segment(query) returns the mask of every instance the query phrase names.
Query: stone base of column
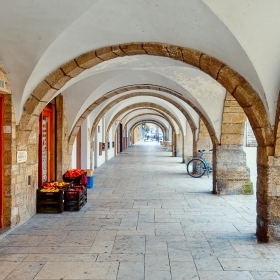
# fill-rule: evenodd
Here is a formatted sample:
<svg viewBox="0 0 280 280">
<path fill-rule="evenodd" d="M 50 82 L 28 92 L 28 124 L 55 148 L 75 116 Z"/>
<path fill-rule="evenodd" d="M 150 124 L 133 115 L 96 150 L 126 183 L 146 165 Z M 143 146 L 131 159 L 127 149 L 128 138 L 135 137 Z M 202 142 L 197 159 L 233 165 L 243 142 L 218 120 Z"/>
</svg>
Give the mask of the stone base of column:
<svg viewBox="0 0 280 280">
<path fill-rule="evenodd" d="M 266 218 L 259 215 L 257 217 L 257 230 L 256 234 L 259 242 L 280 242 L 280 220 L 278 215 L 278 217 L 274 217 Z M 280 198 L 277 203 L 278 205 L 278 209 L 280 209 Z"/>
<path fill-rule="evenodd" d="M 277 158 L 270 156 L 265 160 L 260 156 L 258 158 L 259 163 L 258 166 L 258 174 L 257 197 L 257 237 L 259 241 L 264 242 L 280 242 L 280 175 L 280 158 Z M 261 156 L 261 149 L 258 149 L 258 152 Z"/>
<path fill-rule="evenodd" d="M 253 194 L 253 186 L 250 180 L 250 170 L 246 164 L 246 155 L 244 151 L 242 146 L 232 145 L 220 145 L 216 147 L 216 159 L 214 164 L 215 174 L 216 178 L 214 178 L 216 193 L 221 194 L 228 194 L 232 195 L 245 194 Z"/>
</svg>

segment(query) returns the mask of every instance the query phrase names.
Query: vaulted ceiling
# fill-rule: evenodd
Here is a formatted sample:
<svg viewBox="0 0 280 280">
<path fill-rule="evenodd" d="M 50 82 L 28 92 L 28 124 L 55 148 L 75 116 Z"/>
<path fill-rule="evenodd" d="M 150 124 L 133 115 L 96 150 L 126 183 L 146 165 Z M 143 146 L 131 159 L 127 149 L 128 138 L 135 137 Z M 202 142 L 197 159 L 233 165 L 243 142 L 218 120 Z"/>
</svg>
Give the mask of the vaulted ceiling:
<svg viewBox="0 0 280 280">
<path fill-rule="evenodd" d="M 253 3 L 249 0 L 175 0 L 143 0 L 139 1 L 123 0 L 50 0 L 46 1 L 16 0 L 0 2 L 0 59 L 10 80 L 17 123 L 20 119 L 24 104 L 36 86 L 49 74 L 58 67 L 70 60 L 86 52 L 102 47 L 131 42 L 160 42 L 195 49 L 210 55 L 222 61 L 243 76 L 254 88 L 263 102 L 269 115 L 271 124 L 274 124 L 280 81 L 280 38 L 279 33 L 280 19 L 279 14 L 280 0 L 257 0 Z M 219 138 L 222 111 L 226 90 L 208 75 L 194 67 L 170 58 L 142 55 L 114 58 L 85 71 L 68 82 L 58 93 L 62 93 L 65 99 L 68 115 L 69 130 L 90 104 L 106 93 L 120 87 L 137 84 L 150 84 L 169 88 L 189 100 L 202 111 L 212 124 Z M 179 119 L 183 119 L 181 111 L 169 103 L 153 97 L 134 97 L 121 102 L 111 109 L 107 118 L 112 118 L 115 113 L 126 105 L 149 100 L 161 103 L 176 115 Z M 181 99 L 156 90 L 154 92 L 171 98 L 182 104 L 198 125 L 198 117 L 192 108 Z M 107 103 L 99 105 L 92 114 L 96 115 Z M 147 92 L 143 89 L 136 92 Z"/>
</svg>

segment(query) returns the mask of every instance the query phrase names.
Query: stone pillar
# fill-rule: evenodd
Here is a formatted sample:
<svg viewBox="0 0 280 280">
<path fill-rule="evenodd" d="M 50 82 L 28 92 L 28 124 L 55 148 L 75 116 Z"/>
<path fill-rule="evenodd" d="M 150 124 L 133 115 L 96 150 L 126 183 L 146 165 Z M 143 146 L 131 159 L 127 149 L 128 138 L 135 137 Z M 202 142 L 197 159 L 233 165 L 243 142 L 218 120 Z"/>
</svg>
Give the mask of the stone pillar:
<svg viewBox="0 0 280 280">
<path fill-rule="evenodd" d="M 246 117 L 244 112 L 235 99 L 228 93 L 227 93 L 224 106 L 222 122 L 221 145 L 217 145 L 216 150 L 216 157 L 214 163 L 215 174 L 213 176 L 215 192 L 223 194 L 253 194 L 253 186 L 250 180 L 250 171 L 246 164 L 246 155 L 243 149 L 244 128 Z"/>
<path fill-rule="evenodd" d="M 183 145 L 182 133 L 180 133 L 176 135 L 176 157 L 182 157 L 183 153 L 182 145 Z"/>
<path fill-rule="evenodd" d="M 211 162 L 212 164 L 212 152 L 209 152 L 209 150 L 213 148 L 211 138 L 207 129 L 203 121 L 200 118 L 200 123 L 199 130 L 198 139 L 196 142 L 193 156 L 199 156 L 198 150 L 205 150 L 204 156 L 210 164 Z"/>
<path fill-rule="evenodd" d="M 167 127 L 163 140 L 168 141 L 169 141 L 169 130 Z"/>
<path fill-rule="evenodd" d="M 3 149 L 2 153 L 4 166 L 3 171 L 3 191 L 3 195 L 2 199 L 3 207 L 3 211 L 2 224 L 3 228 L 9 227 L 12 225 L 16 224 L 16 218 L 18 214 L 15 195 L 16 195 L 17 179 L 20 174 L 20 169 L 18 164 L 16 164 L 16 154 L 15 131 L 16 124 L 14 110 L 12 104 L 12 96 L 9 94 L 4 94 L 4 116 L 3 125 L 12 127 L 11 133 L 4 133 L 4 143 L 1 143 Z M 0 75 L 1 73 L 1 63 L 0 65 Z M 2 95 L 2 88 L 0 92 Z"/>
<path fill-rule="evenodd" d="M 244 151 L 242 146 L 232 145 L 217 145 L 216 147 L 214 165 L 215 174 L 214 174 L 214 185 L 216 189 L 214 192 L 221 194 L 253 194 L 253 188 L 250 182 L 250 171 L 246 164 L 246 155 Z"/>
<path fill-rule="evenodd" d="M 208 150 L 212 149 L 212 142 L 210 136 L 206 127 L 202 120 L 200 118 L 199 132 L 198 137 L 198 141 L 197 139 L 196 145 L 197 149 L 205 149 L 206 151 L 210 151 Z"/>
<path fill-rule="evenodd" d="M 71 157 L 72 151 L 69 151 L 68 134 L 68 125 L 67 120 L 65 103 L 64 102 L 63 97 L 61 94 L 56 97 L 56 110 L 57 114 L 56 119 L 56 129 L 57 127 L 56 136 L 56 176 L 57 180 L 61 181 L 62 179 L 62 175 L 70 168 L 71 164 Z"/>
<path fill-rule="evenodd" d="M 184 157 L 184 162 L 187 162 L 193 155 L 193 141 L 194 139 L 192 130 L 188 122 L 187 121 L 186 128 L 186 135 L 184 137 L 184 153 L 185 159 Z"/>
<path fill-rule="evenodd" d="M 176 157 L 176 132 L 173 128 L 172 133 L 172 156 L 175 157 Z"/>
<path fill-rule="evenodd" d="M 267 156 L 266 148 L 258 147 L 258 160 L 257 170 L 258 174 L 257 187 L 257 237 L 259 241 L 266 242 L 271 242 L 280 241 L 280 158 L 272 156 Z"/>
</svg>

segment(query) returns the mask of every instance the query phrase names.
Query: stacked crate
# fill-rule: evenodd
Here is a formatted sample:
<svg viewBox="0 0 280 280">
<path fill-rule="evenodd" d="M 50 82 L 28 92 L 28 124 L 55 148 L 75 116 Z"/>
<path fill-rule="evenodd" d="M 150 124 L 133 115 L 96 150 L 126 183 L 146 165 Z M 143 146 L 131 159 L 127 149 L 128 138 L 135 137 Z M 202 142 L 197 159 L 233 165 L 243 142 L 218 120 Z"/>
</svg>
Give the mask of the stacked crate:
<svg viewBox="0 0 280 280">
<path fill-rule="evenodd" d="M 36 207 L 37 213 L 62 213 L 64 209 L 64 190 L 60 190 L 56 192 L 49 192 L 51 191 L 45 192 L 41 192 L 41 190 L 37 188 L 37 203 Z"/>
<path fill-rule="evenodd" d="M 63 180 L 66 182 L 72 182 L 74 186 L 70 188 L 67 189 L 64 194 L 65 203 L 64 204 L 64 210 L 67 211 L 79 211 L 87 202 L 87 174 L 86 172 L 80 176 L 76 177 L 69 177 L 63 176 Z"/>
<path fill-rule="evenodd" d="M 78 211 L 86 204 L 87 200 L 87 188 L 84 186 L 74 186 L 74 188 L 66 190 L 64 195 L 65 199 L 64 208 L 65 211 Z"/>
</svg>

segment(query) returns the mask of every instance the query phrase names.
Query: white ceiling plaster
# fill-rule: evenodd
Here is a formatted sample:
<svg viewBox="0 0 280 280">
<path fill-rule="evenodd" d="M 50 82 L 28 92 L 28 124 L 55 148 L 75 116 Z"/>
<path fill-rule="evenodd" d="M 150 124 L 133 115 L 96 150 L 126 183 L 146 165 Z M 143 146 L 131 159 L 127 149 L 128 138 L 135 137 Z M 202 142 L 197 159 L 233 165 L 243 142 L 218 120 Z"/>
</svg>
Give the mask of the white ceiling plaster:
<svg viewBox="0 0 280 280">
<path fill-rule="evenodd" d="M 151 84 L 163 86 L 178 92 L 190 101 L 203 112 L 205 111 L 202 105 L 198 103 L 194 97 L 189 93 L 180 85 L 176 82 L 160 74 L 156 73 L 156 69 L 154 69 L 155 72 L 144 70 L 120 70 L 120 74 L 113 78 L 109 79 L 100 86 L 96 83 L 94 78 L 87 77 L 82 84 L 82 82 L 78 82 L 80 90 L 87 91 L 86 96 L 88 96 L 81 107 L 80 104 L 83 100 L 77 101 L 77 94 L 78 86 L 73 89 L 69 88 L 63 92 L 66 102 L 71 102 L 71 106 L 67 106 L 67 110 L 71 113 L 71 120 L 67 121 L 72 125 L 87 108 L 91 104 L 97 99 L 107 93 L 117 88 L 135 84 Z M 216 103 L 217 108 L 222 108 L 225 95 L 225 90 L 217 83 L 217 90 L 213 90 L 210 96 L 211 99 L 217 97 L 218 101 Z M 211 92 L 211 88 L 212 82 L 209 77 L 210 84 L 208 90 L 205 94 Z M 190 86 L 194 87 L 194 82 L 190 80 Z M 102 73 L 107 76 L 107 72 Z M 182 99 L 179 103 L 183 104 Z M 199 86 L 196 91 L 199 92 Z M 215 94 L 221 92 L 223 94 Z M 165 96 L 171 97 L 169 94 Z M 79 111 L 74 109 L 79 108 Z M 140 92 L 143 90 L 136 90 Z M 113 71 L 117 74 L 116 70 Z M 191 91 L 195 94 L 194 90 Z M 206 75 L 204 76 L 208 77 L 210 76 Z"/>
<path fill-rule="evenodd" d="M 78 6 L 76 1 L 60 0 L 37 1 L 23 0 L 10 0 L 8 1 L 1 1 L 0 6 L 0 16 L 1 20 L 0 31 L 0 57 L 11 83 L 13 99 L 17 121 L 21 115 L 23 105 L 31 92 L 36 86 L 44 77 L 47 72 L 51 72 L 48 66 L 54 62 L 60 59 L 54 52 L 50 60 L 43 68 L 36 71 L 36 66 L 40 61 L 48 48 L 56 39 L 60 35 L 87 10 L 98 0 L 87 0 L 79 1 Z M 31 77 L 35 77 L 35 83 L 32 90 L 29 87 L 29 92 L 22 98 L 25 87 Z"/>
<path fill-rule="evenodd" d="M 152 114 L 156 114 L 162 116 L 164 116 L 161 113 L 154 110 L 148 109 L 144 109 L 138 110 L 139 109 L 132 111 L 128 114 L 124 116 L 122 120 L 122 124 L 125 125 L 127 122 L 128 121 L 132 118 L 140 114 L 146 114 L 144 115 L 150 114 L 148 115 Z"/>
<path fill-rule="evenodd" d="M 140 1 L 122 0 L 85 0 L 81 1 L 69 0 L 59 0 L 37 1 L 35 6 L 32 0 L 10 0 L 0 2 L 0 15 L 1 19 L 0 34 L 0 57 L 11 81 L 17 124 L 23 109 L 23 105 L 32 91 L 40 81 L 60 65 L 87 51 L 101 47 L 120 43 L 135 42 L 158 42 L 169 43 L 197 49 L 219 59 L 237 71 L 248 80 L 264 100 L 264 87 L 266 92 L 272 123 L 276 107 L 274 103 L 279 85 L 279 58 L 279 38 L 273 34 L 278 34 L 279 18 L 277 14 L 280 2 L 275 0 L 265 1 L 257 0 L 248 8 L 249 0 L 226 1 L 216 0 L 204 0 L 209 7 L 201 0 L 178 0 L 174 1 L 166 0 L 144 0 Z M 203 83 L 199 76 L 195 82 Z M 244 20 L 248 14 L 248 21 Z"/>
<path fill-rule="evenodd" d="M 110 122 L 116 114 L 124 108 L 132 104 L 144 102 L 147 102 L 147 98 L 144 96 L 140 96 L 138 97 L 134 97 L 124 100 L 120 102 L 114 106 L 109 110 L 108 111 L 105 116 L 106 120 L 105 124 L 106 128 Z M 184 118 L 183 114 L 173 105 L 155 97 L 150 97 L 148 102 L 154 103 L 164 107 L 177 118 L 177 119 L 180 123 Z M 120 120 L 124 117 L 123 116 L 127 114 L 129 112 L 126 112 L 117 118 Z M 183 131 L 184 135 L 186 133 L 185 128 L 186 127 L 183 127 Z"/>
<path fill-rule="evenodd" d="M 280 81 L 280 38 L 279 34 L 280 20 L 279 12 L 280 10 L 280 0 L 271 0 L 267 1 L 261 0 L 254 1 L 248 0 L 237 0 L 233 1 L 217 0 L 203 0 L 221 20 L 233 34 L 240 44 L 252 62 L 263 86 L 265 92 L 270 114 L 271 123 L 274 124 L 275 113 L 275 109 L 277 105 Z"/>
<path fill-rule="evenodd" d="M 92 124 L 99 113 L 104 108 L 111 102 L 116 99 L 122 96 L 129 95 L 130 92 L 127 92 L 117 95 L 110 99 L 106 101 L 105 101 L 93 110 L 89 116 L 90 120 L 91 125 Z M 184 107 L 189 114 L 193 120 L 197 128 L 199 127 L 199 117 L 197 113 L 187 104 L 185 103 L 180 104 Z M 179 103 L 183 101 L 171 95 L 170 94 L 159 91 L 155 91 L 153 90 L 148 92 L 154 92 L 160 94 L 160 95 L 168 97 L 173 100 Z M 149 97 L 145 97 L 147 98 L 148 101 L 149 99 Z M 137 92 L 140 91 L 139 89 Z M 127 99 L 128 101 L 130 100 L 128 99 Z M 135 91 L 130 91 L 133 92 Z"/>
<path fill-rule="evenodd" d="M 226 90 L 208 75 L 193 67 L 187 65 L 179 61 L 174 61 L 169 58 L 143 55 L 144 56 L 134 56 L 132 60 L 128 57 L 118 58 L 105 62 L 86 71 L 76 78 L 76 83 L 70 87 L 66 86 L 62 89 L 65 99 L 67 111 L 70 112 L 68 122 L 71 128 L 86 108 L 97 99 L 106 93 L 117 88 L 133 84 L 152 84 L 164 86 L 180 93 L 189 100 L 204 113 L 206 117 L 209 117 L 208 121 L 211 122 L 219 138 L 221 124 L 222 112 Z M 190 111 L 195 116 L 196 122 L 199 119 L 191 108 Z M 184 104 L 181 100 L 177 98 L 178 103 Z M 77 96 L 78 91 L 84 92 Z M 216 103 L 214 107 L 208 105 Z M 103 74 L 106 78 L 102 77 Z"/>
</svg>

